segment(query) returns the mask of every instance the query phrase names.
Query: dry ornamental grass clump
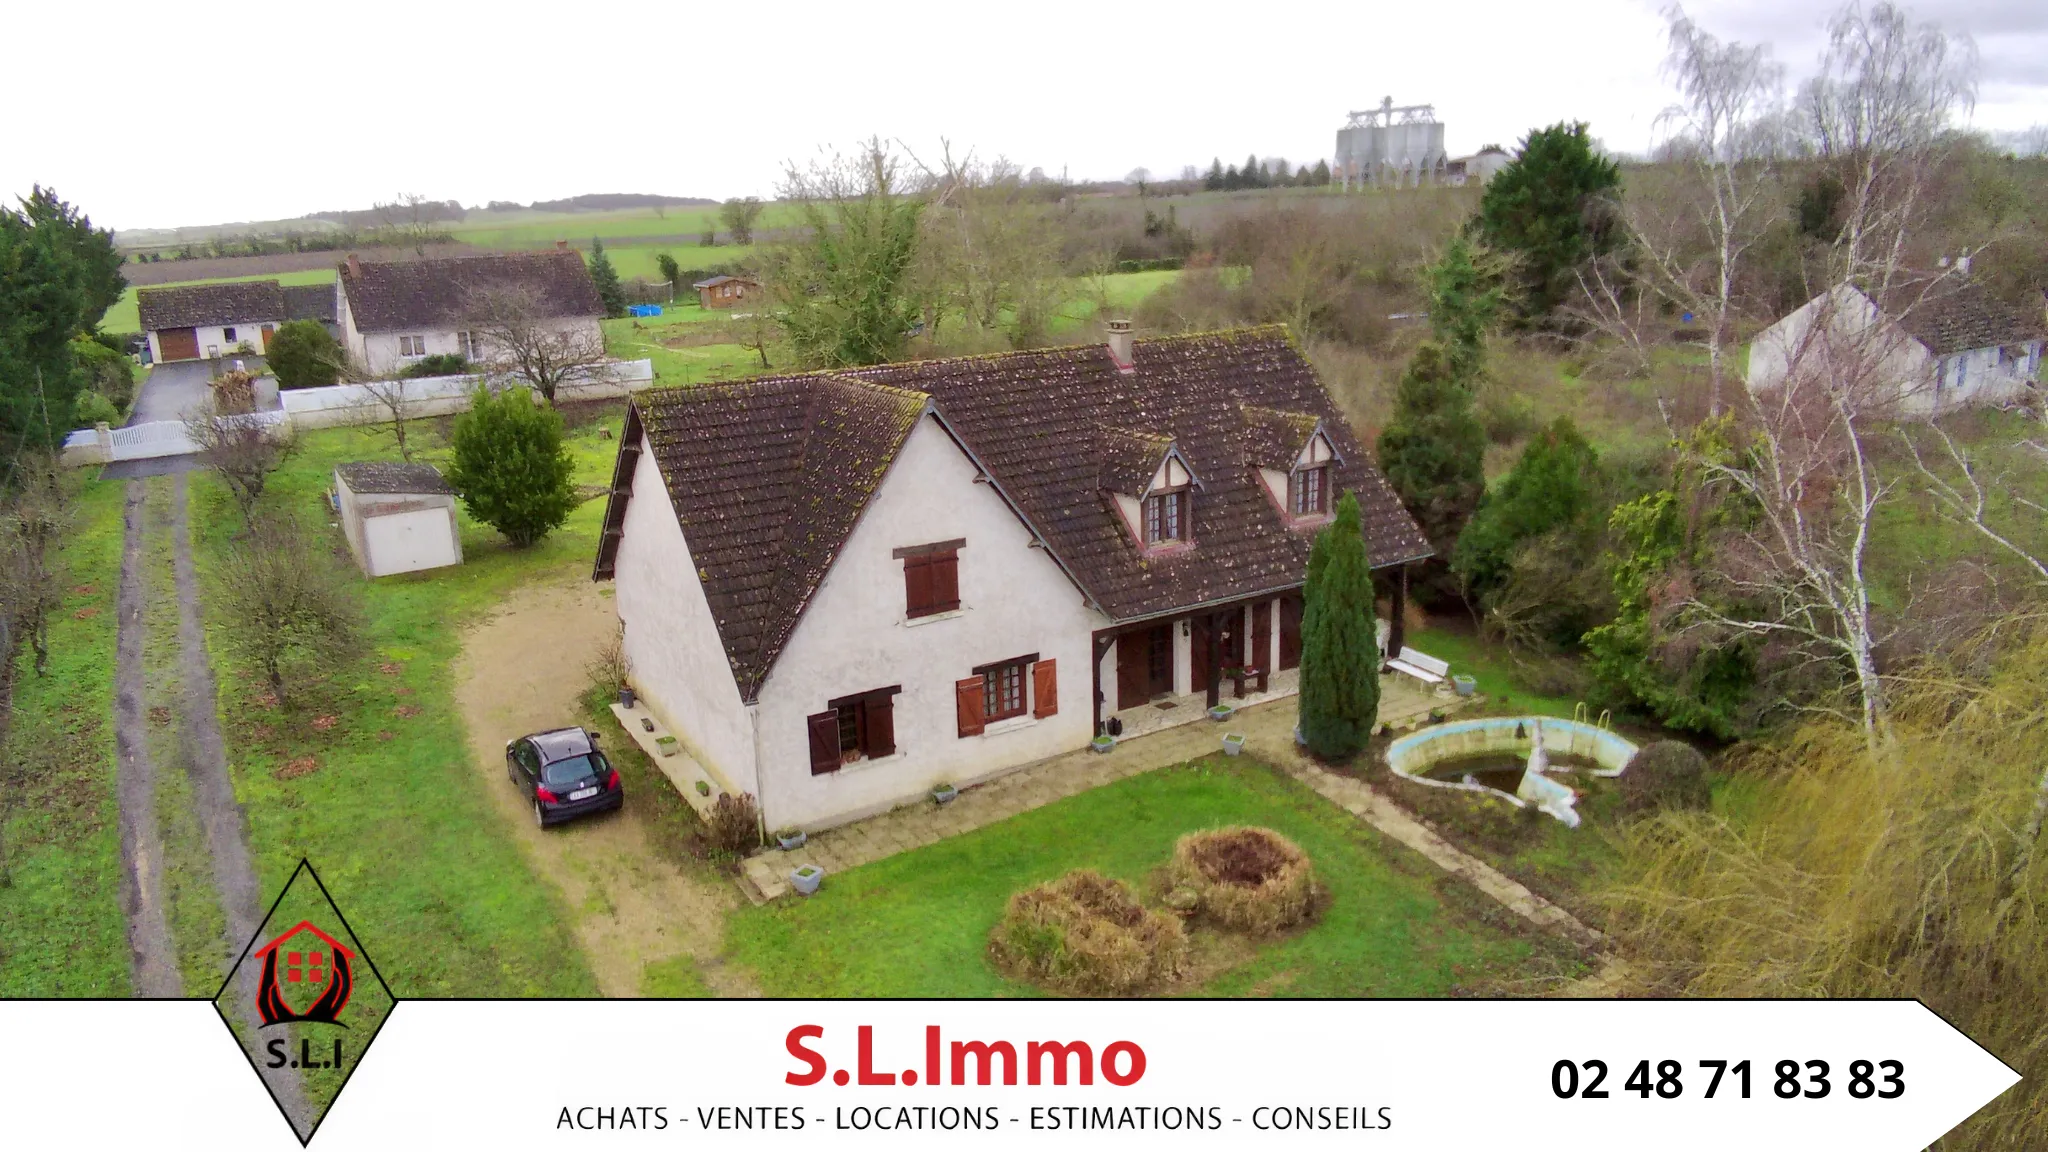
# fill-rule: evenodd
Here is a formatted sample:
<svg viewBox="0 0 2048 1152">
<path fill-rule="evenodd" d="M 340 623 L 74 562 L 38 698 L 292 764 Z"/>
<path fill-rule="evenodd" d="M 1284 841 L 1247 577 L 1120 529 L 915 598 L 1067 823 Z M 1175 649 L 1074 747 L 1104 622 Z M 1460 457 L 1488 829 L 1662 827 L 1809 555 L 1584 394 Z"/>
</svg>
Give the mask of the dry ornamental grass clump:
<svg viewBox="0 0 2048 1152">
<path fill-rule="evenodd" d="M 1178 975 L 1186 959 L 1187 941 L 1182 926 L 1173 916 L 1142 908 L 1127 885 L 1091 871 L 1076 870 L 1054 881 L 1014 893 L 1005 914 L 991 933 L 990 950 L 999 966 L 1013 975 L 1059 992 L 1119 995 L 1132 994 Z"/>
<path fill-rule="evenodd" d="M 1220 926 L 1253 934 L 1270 934 L 1308 921 L 1316 911 L 1319 894 L 1311 863 L 1305 853 L 1289 839 L 1267 828 L 1237 826 L 1187 834 L 1178 839 L 1167 874 L 1172 889 L 1192 891 L 1194 913 Z"/>
</svg>

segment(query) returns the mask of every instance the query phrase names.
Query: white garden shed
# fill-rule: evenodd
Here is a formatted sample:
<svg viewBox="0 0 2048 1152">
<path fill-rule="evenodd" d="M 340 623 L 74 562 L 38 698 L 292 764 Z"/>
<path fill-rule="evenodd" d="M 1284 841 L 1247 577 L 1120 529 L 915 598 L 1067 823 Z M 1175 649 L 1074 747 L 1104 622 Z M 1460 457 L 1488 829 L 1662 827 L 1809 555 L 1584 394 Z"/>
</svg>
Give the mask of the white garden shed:
<svg viewBox="0 0 2048 1152">
<path fill-rule="evenodd" d="M 462 556 L 454 492 L 435 467 L 422 463 L 378 461 L 338 465 L 334 473 L 336 505 L 352 555 L 368 577 L 376 577 L 460 564 Z"/>
</svg>

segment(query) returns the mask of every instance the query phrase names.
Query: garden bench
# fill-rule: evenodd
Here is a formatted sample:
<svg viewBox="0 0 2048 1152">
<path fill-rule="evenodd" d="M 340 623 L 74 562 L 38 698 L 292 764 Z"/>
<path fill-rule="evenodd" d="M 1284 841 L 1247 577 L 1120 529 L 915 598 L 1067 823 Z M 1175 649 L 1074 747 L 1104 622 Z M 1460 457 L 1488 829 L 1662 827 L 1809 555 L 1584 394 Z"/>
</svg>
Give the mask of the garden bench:
<svg viewBox="0 0 2048 1152">
<path fill-rule="evenodd" d="M 1449 665 L 1447 661 L 1428 655 L 1410 647 L 1402 647 L 1399 656 L 1387 662 L 1390 669 L 1411 676 L 1429 684 L 1439 684 L 1444 682 L 1449 672 Z"/>
</svg>

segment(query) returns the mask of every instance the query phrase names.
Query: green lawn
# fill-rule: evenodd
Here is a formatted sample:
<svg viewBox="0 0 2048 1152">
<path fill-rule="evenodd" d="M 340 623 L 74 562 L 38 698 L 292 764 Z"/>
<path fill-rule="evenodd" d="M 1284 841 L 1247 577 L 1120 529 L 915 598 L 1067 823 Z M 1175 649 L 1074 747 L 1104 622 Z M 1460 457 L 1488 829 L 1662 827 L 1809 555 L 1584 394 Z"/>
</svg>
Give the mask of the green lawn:
<svg viewBox="0 0 2048 1152">
<path fill-rule="evenodd" d="M 1093 868 L 1142 886 L 1184 832 L 1235 823 L 1271 826 L 1307 850 L 1333 899 L 1321 922 L 1304 932 L 1266 944 L 1198 989 L 1201 994 L 1233 996 L 1440 996 L 1525 970 L 1537 948 L 1485 922 L 1483 899 L 1282 774 L 1248 757 L 1218 757 L 1127 778 L 949 840 L 828 877 L 818 896 L 741 909 L 727 923 L 730 956 L 753 971 L 767 996 L 972 997 L 1035 995 L 1036 989 L 1003 978 L 984 959 L 988 934 L 1014 891 L 1078 868 Z"/>
<path fill-rule="evenodd" d="M 12 883 L 0 888 L 0 997 L 52 996 L 119 997 L 131 994 L 129 962 L 121 900 L 121 864 L 114 782 L 115 762 L 111 716 L 124 493 L 120 484 L 91 482 L 83 472 L 72 474 L 77 498 L 60 559 L 66 596 L 49 621 L 50 657 L 46 675 L 35 675 L 27 651 L 21 654 L 13 702 L 15 738 L 66 747 L 65 769 L 30 783 L 3 830 Z"/>
<path fill-rule="evenodd" d="M 298 285 L 332 283 L 336 277 L 332 267 L 303 271 L 253 275 L 150 285 L 145 287 L 158 288 L 252 280 L 274 279 L 285 285 Z M 100 330 L 112 333 L 126 333 L 140 331 L 136 297 L 137 288 L 131 285 L 101 319 Z"/>
<path fill-rule="evenodd" d="M 586 501 L 564 527 L 527 551 L 511 550 L 493 531 L 462 516 L 463 565 L 364 584 L 374 655 L 297 714 L 264 706 L 252 676 L 237 672 L 217 640 L 212 647 L 221 676 L 223 721 L 238 795 L 246 807 L 254 851 L 266 888 L 281 886 L 302 854 L 310 859 L 399 995 L 578 996 L 595 994 L 595 983 L 568 928 L 572 919 L 547 881 L 533 873 L 504 823 L 479 789 L 453 696 L 461 625 L 498 604 L 509 589 L 534 580 L 575 578 L 589 569 L 603 501 Z M 389 441 L 361 428 L 305 433 L 294 460 L 272 477 L 265 501 L 327 524 L 322 494 L 337 462 L 394 457 Z M 192 499 L 202 580 L 240 522 L 224 489 L 211 474 L 194 473 Z M 579 484 L 602 485 L 610 476 L 617 441 L 599 439 L 594 425 L 571 436 Z M 281 780 L 276 770 L 306 755 L 318 766 L 312 773 Z M 438 447 L 424 457 L 445 464 Z"/>
<path fill-rule="evenodd" d="M 1476 638 L 1469 629 L 1457 630 L 1445 627 L 1432 627 L 1410 632 L 1405 638 L 1405 645 L 1449 662 L 1452 674 L 1474 675 L 1479 692 L 1495 700 L 1507 697 L 1514 709 L 1522 712 L 1571 718 L 1579 701 L 1559 696 L 1544 695 L 1527 687 L 1512 661 L 1501 647 Z"/>
<path fill-rule="evenodd" d="M 481 246 L 511 248 L 540 248 L 564 238 L 580 246 L 593 237 L 602 238 L 609 247 L 615 239 L 623 243 L 660 237 L 686 237 L 688 243 L 676 245 L 676 259 L 689 266 L 680 249 L 692 245 L 706 228 L 716 228 L 722 236 L 728 236 L 717 205 L 583 212 L 538 212 L 526 209 L 501 212 L 473 212 L 449 227 L 456 240 Z M 788 226 L 796 217 L 795 207 L 772 203 L 765 206 L 755 225 L 758 230 Z"/>
</svg>

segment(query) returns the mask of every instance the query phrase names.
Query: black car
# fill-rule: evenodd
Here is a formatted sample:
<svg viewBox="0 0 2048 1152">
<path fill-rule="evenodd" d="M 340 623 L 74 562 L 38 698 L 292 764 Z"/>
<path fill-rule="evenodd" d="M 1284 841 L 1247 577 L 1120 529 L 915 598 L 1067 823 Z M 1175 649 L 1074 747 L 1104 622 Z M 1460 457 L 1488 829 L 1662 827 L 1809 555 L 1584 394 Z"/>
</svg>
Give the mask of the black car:
<svg viewBox="0 0 2048 1152">
<path fill-rule="evenodd" d="M 578 726 L 529 735 L 506 743 L 506 757 L 509 779 L 529 797 L 537 824 L 544 827 L 595 812 L 615 810 L 623 805 L 624 792 L 620 776 L 597 747 L 595 735 Z"/>
</svg>

